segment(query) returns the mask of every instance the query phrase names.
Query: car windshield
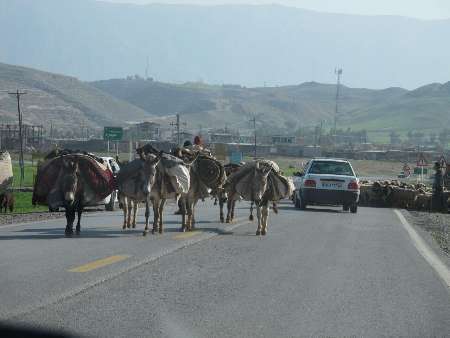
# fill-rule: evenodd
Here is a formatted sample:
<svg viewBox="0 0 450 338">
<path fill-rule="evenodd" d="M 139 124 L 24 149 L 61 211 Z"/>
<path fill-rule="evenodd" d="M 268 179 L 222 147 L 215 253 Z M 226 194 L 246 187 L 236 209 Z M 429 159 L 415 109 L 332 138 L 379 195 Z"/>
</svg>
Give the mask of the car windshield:
<svg viewBox="0 0 450 338">
<path fill-rule="evenodd" d="M 352 169 L 349 163 L 345 162 L 322 161 L 314 161 L 308 173 L 315 174 L 321 174 L 338 175 L 353 176 L 354 174 Z"/>
</svg>

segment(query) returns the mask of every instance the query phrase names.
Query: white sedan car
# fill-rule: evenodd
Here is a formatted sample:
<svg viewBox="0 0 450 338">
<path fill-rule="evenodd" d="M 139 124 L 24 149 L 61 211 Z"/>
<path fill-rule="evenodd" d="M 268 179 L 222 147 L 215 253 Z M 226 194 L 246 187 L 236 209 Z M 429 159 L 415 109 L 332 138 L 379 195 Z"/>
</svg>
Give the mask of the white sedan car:
<svg viewBox="0 0 450 338">
<path fill-rule="evenodd" d="M 108 211 L 114 211 L 118 202 L 118 192 L 115 190 L 102 201 L 99 202 L 98 205 L 105 205 L 105 209 Z M 105 165 L 110 169 L 114 176 L 116 176 L 120 170 L 120 168 L 118 164 L 114 158 L 112 157 L 101 157 L 101 159 L 103 159 Z"/>
<path fill-rule="evenodd" d="M 318 158 L 309 161 L 299 179 L 297 179 L 296 188 L 294 195 L 294 202 L 296 207 L 303 210 L 309 205 L 342 205 L 345 212 L 349 210 L 356 214 L 360 191 L 359 181 L 349 161 L 340 159 L 322 158 Z"/>
</svg>

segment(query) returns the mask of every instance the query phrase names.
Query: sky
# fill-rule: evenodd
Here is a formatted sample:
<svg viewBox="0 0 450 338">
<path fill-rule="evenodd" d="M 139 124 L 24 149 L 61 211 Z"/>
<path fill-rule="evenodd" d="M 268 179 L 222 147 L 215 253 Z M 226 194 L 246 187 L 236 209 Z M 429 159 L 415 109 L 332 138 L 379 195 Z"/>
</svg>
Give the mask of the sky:
<svg viewBox="0 0 450 338">
<path fill-rule="evenodd" d="M 104 1 L 124 3 L 135 3 L 140 4 L 153 3 L 170 4 L 174 3 L 181 4 L 196 4 L 209 5 L 232 4 L 279 4 L 324 12 L 370 15 L 397 15 L 417 18 L 426 20 L 435 19 L 445 19 L 450 18 L 450 0 L 99 0 Z"/>
</svg>

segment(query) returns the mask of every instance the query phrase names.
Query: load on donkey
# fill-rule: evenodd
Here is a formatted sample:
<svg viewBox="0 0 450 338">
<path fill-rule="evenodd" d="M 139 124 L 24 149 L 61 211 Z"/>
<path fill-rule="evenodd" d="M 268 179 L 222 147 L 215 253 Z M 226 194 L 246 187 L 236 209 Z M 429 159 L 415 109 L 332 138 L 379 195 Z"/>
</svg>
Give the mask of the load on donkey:
<svg viewBox="0 0 450 338">
<path fill-rule="evenodd" d="M 8 208 L 12 212 L 14 208 L 14 197 L 12 191 L 10 190 L 13 182 L 13 173 L 11 159 L 9 152 L 5 151 L 0 152 L 0 213 L 3 209 L 5 213 Z"/>
<path fill-rule="evenodd" d="M 79 214 L 76 227 L 76 233 L 80 234 L 80 225 L 81 217 L 84 207 L 94 205 L 110 194 L 115 189 L 115 184 L 112 172 L 104 165 L 102 160 L 91 154 L 66 151 L 61 154 L 57 153 L 47 156 L 46 161 L 39 166 L 35 182 L 32 201 L 33 205 L 47 205 L 50 210 L 56 210 L 60 207 L 64 207 L 67 221 L 65 232 L 69 236 L 73 234 L 73 225 L 75 218 L 75 213 Z"/>
<path fill-rule="evenodd" d="M 182 231 L 191 231 L 195 223 L 195 207 L 199 200 L 203 200 L 208 197 L 213 196 L 217 196 L 221 190 L 226 178 L 224 166 L 207 150 L 196 148 L 184 148 L 179 151 L 178 156 L 184 159 L 184 161 L 190 163 L 189 167 L 190 171 L 190 186 L 189 191 L 181 195 L 180 209 L 182 217 Z"/>
</svg>

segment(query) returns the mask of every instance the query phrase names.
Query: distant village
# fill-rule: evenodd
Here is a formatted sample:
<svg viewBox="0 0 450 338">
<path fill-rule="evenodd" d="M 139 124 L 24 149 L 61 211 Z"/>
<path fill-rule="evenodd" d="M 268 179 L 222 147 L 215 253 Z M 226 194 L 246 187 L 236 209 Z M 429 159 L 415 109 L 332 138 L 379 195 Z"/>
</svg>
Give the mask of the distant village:
<svg viewBox="0 0 450 338">
<path fill-rule="evenodd" d="M 407 137 L 402 139 L 398 133 L 390 131 L 388 142 L 371 142 L 367 132 L 346 130 L 329 131 L 325 132 L 317 127 L 305 128 L 301 135 L 279 134 L 271 134 L 266 131 L 254 130 L 250 129 L 242 130 L 227 128 L 206 128 L 194 130 L 181 127 L 178 132 L 175 124 L 165 125 L 156 122 L 146 121 L 145 122 L 131 123 L 122 128 L 122 134 L 119 140 L 107 140 L 103 134 L 103 129 L 97 128 L 79 127 L 78 132 L 61 132 L 51 126 L 33 125 L 24 124 L 22 131 L 24 152 L 30 153 L 37 152 L 43 153 L 56 148 L 68 148 L 96 152 L 126 153 L 144 143 L 152 143 L 160 149 L 169 150 L 175 146 L 188 140 L 192 141 L 196 135 L 201 136 L 204 143 L 210 147 L 218 156 L 224 159 L 237 152 L 245 156 L 267 157 L 272 156 L 284 156 L 308 158 L 324 156 L 332 156 L 352 159 L 414 161 L 420 153 L 431 160 L 442 155 L 448 157 L 450 153 L 444 145 L 450 140 L 450 132 L 442 132 L 438 134 L 426 135 L 415 132 L 408 133 Z M 19 151 L 20 143 L 19 124 L 0 124 L 0 148 Z"/>
</svg>

